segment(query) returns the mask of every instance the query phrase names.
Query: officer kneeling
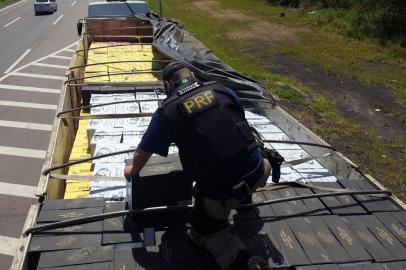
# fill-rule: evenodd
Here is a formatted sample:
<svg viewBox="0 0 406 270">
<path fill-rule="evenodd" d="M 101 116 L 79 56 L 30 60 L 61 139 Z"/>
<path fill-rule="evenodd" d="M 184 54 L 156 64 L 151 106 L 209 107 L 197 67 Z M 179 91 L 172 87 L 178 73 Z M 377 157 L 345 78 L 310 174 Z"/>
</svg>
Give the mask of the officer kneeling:
<svg viewBox="0 0 406 270">
<path fill-rule="evenodd" d="M 153 153 L 167 157 L 170 144 L 175 143 L 179 149 L 179 155 L 184 170 L 196 183 L 194 195 L 195 201 L 191 222 L 192 228 L 189 232 L 189 236 L 195 244 L 204 246 L 214 257 L 222 269 L 248 269 L 248 265 L 252 259 L 239 239 L 229 231 L 228 219 L 231 209 L 235 208 L 243 201 L 249 199 L 250 195 L 259 187 L 265 185 L 270 173 L 270 165 L 267 159 L 263 159 L 252 132 L 246 120 L 241 101 L 233 91 L 216 82 L 202 83 L 196 79 L 191 71 L 182 63 L 175 62 L 168 65 L 163 72 L 163 80 L 167 98 L 153 116 L 151 122 L 134 155 L 133 164 L 125 168 L 125 177 L 137 175 Z"/>
</svg>

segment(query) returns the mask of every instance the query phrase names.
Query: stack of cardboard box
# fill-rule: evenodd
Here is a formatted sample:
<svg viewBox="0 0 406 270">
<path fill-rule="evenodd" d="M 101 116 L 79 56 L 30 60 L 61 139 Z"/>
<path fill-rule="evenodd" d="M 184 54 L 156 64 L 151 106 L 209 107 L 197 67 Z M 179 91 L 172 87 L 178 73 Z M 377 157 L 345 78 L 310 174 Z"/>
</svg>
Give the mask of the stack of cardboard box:
<svg viewBox="0 0 406 270">
<path fill-rule="evenodd" d="M 87 64 L 92 64 L 91 66 L 87 66 L 85 70 L 85 82 L 89 83 L 94 82 L 157 82 L 158 80 L 157 74 L 148 72 L 153 70 L 155 65 L 150 61 L 156 58 L 152 45 L 144 45 L 123 43 L 95 42 L 90 45 L 87 60 Z M 101 65 L 93 65 L 99 63 Z M 119 74 L 121 73 L 129 73 L 127 74 Z M 137 60 L 134 62 L 130 61 Z"/>
</svg>

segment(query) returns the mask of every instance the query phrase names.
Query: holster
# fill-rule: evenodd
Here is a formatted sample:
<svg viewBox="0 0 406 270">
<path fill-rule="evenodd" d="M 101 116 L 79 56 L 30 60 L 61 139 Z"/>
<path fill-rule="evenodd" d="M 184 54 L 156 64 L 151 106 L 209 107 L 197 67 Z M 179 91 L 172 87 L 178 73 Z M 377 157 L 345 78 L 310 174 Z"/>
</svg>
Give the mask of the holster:
<svg viewBox="0 0 406 270">
<path fill-rule="evenodd" d="M 265 148 L 267 147 L 262 147 L 261 150 L 263 157 L 267 159 L 269 161 L 272 168 L 272 182 L 277 183 L 279 183 L 281 170 L 281 165 L 285 160 L 276 150 Z"/>
</svg>

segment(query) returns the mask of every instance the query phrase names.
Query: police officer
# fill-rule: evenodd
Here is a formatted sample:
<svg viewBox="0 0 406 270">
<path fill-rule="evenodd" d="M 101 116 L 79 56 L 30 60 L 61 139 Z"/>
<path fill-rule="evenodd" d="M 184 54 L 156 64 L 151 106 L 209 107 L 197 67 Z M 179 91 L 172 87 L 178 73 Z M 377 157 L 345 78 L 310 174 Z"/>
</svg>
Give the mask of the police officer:
<svg viewBox="0 0 406 270">
<path fill-rule="evenodd" d="M 167 156 L 170 144 L 175 143 L 179 149 L 179 156 L 185 172 L 196 182 L 194 194 L 195 204 L 191 219 L 192 229 L 188 232 L 191 239 L 194 243 L 205 247 L 214 257 L 222 269 L 248 269 L 250 256 L 241 241 L 229 231 L 228 219 L 231 209 L 235 208 L 255 191 L 257 187 L 265 185 L 270 173 L 270 165 L 267 159 L 263 159 L 252 132 L 246 120 L 241 102 L 237 95 L 231 90 L 216 82 L 203 83 L 197 80 L 192 72 L 183 64 L 179 62 L 172 62 L 163 71 L 163 82 L 167 97 L 159 109 L 154 113 L 151 122 L 134 155 L 133 164 L 125 167 L 125 176 L 129 177 L 138 174 L 153 153 L 163 156 Z"/>
</svg>

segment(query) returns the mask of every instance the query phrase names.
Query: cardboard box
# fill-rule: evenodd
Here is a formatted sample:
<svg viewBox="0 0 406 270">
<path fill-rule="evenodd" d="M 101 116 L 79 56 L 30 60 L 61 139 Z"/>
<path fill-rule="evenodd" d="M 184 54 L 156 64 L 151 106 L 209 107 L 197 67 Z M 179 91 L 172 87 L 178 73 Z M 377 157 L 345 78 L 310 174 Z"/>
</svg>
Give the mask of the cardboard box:
<svg viewBox="0 0 406 270">
<path fill-rule="evenodd" d="M 143 126 L 149 126 L 149 125 L 151 121 L 152 117 L 140 117 L 140 124 L 138 125 Z"/>
<path fill-rule="evenodd" d="M 75 192 L 65 192 L 64 199 L 72 199 L 83 198 L 87 198 L 89 194 L 89 191 L 79 191 Z"/>
<path fill-rule="evenodd" d="M 271 124 L 264 124 L 254 123 L 256 124 L 252 124 L 252 125 L 256 130 L 262 134 L 263 133 L 282 133 L 284 132 L 275 125 Z M 265 121 L 267 121 L 266 119 Z"/>
<path fill-rule="evenodd" d="M 124 170 L 125 164 L 123 163 L 97 163 L 94 168 L 93 175 L 96 176 L 116 177 L 124 177 Z"/>
<path fill-rule="evenodd" d="M 256 113 L 246 110 L 245 111 L 245 115 L 246 119 L 265 119 L 263 118 L 267 119 L 266 117 L 259 114 L 260 113 Z"/>
<path fill-rule="evenodd" d="M 119 144 L 121 141 L 122 137 L 122 133 L 121 131 L 117 132 L 118 131 L 96 131 L 93 136 L 90 143 L 90 151 L 94 156 L 96 145 L 99 144 L 108 144 L 112 145 Z"/>
<path fill-rule="evenodd" d="M 65 193 L 73 192 L 84 191 L 90 191 L 91 181 L 87 181 L 83 180 L 80 182 L 71 182 L 67 183 L 65 191 Z"/>
<path fill-rule="evenodd" d="M 128 144 L 137 145 L 140 143 L 144 133 L 143 132 L 133 131 L 124 131 L 123 134 L 123 144 Z"/>
<path fill-rule="evenodd" d="M 100 115 L 115 114 L 115 105 L 106 105 L 108 106 L 95 107 L 91 108 L 90 112 L 92 116 L 93 115 Z"/>
<path fill-rule="evenodd" d="M 92 105 L 104 104 L 105 103 L 112 102 L 113 100 L 113 95 L 111 94 L 92 94 L 90 100 L 89 104 Z"/>
<path fill-rule="evenodd" d="M 157 94 L 154 92 L 140 92 L 136 93 L 136 99 L 139 100 L 151 100 L 151 99 L 153 100 L 158 98 Z"/>
<path fill-rule="evenodd" d="M 156 101 L 142 101 L 144 102 L 140 102 L 140 108 L 142 113 L 154 113 L 158 108 L 158 102 Z"/>
<path fill-rule="evenodd" d="M 124 101 L 135 100 L 135 93 L 125 93 L 123 94 L 113 94 L 113 101 L 116 102 Z"/>
<path fill-rule="evenodd" d="M 106 199 L 106 201 L 124 201 L 126 197 L 126 188 L 127 182 L 128 181 L 125 180 L 121 181 L 93 181 L 90 192 L 89 193 L 89 197 L 102 197 Z"/>
<path fill-rule="evenodd" d="M 116 145 L 106 144 L 98 144 L 97 146 L 96 144 L 94 156 L 96 157 L 101 155 L 119 151 L 122 149 Z M 97 164 L 98 163 L 124 162 L 125 158 L 123 155 L 116 155 L 112 156 L 99 159 L 93 160 L 93 163 Z"/>
<path fill-rule="evenodd" d="M 93 136 L 96 130 L 111 130 L 115 129 L 115 121 L 120 119 L 90 119 L 88 123 L 87 130 L 87 135 L 90 140 Z"/>
<path fill-rule="evenodd" d="M 74 165 L 69 167 L 68 175 L 90 175 L 92 170 L 92 163 L 82 163 L 80 164 Z"/>
<path fill-rule="evenodd" d="M 138 113 L 140 112 L 139 108 L 139 104 L 136 102 L 133 103 L 117 104 L 115 105 L 115 110 L 116 114 L 123 114 L 134 113 Z"/>
</svg>

